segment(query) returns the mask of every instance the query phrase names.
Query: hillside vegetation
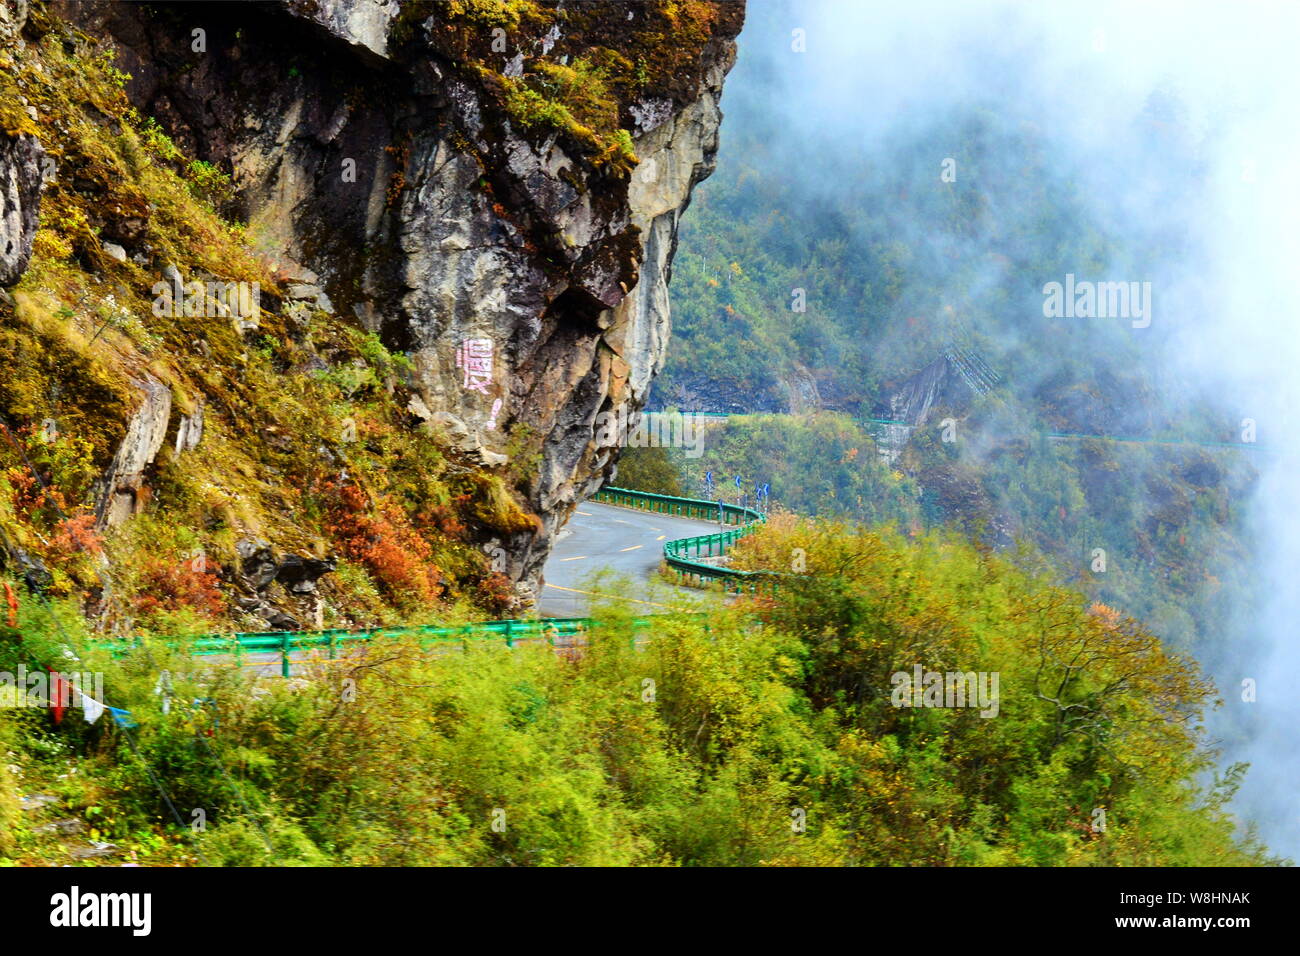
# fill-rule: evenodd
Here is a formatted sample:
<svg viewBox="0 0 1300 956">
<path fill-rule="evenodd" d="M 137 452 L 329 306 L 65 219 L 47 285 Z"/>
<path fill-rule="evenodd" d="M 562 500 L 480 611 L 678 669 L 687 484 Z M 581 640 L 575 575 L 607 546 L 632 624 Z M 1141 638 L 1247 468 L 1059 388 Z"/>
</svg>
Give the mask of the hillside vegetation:
<svg viewBox="0 0 1300 956">
<path fill-rule="evenodd" d="M 1141 621 L 1169 645 L 1214 667 L 1242 666 L 1243 608 L 1258 607 L 1262 578 L 1250 564 L 1261 543 L 1249 520 L 1264 455 L 1236 395 L 1211 393 L 1180 377 L 1191 321 L 1173 300 L 1206 264 L 1198 233 L 1177 224 L 1194 220 L 1206 191 L 1203 150 L 1213 135 L 1193 128 L 1175 94 L 1155 91 L 1104 156 L 1073 148 L 1035 97 L 979 87 L 887 123 L 865 115 L 820 125 L 795 113 L 819 109 L 798 81 L 801 59 L 788 53 L 788 21 L 800 7 L 776 3 L 754 9 L 727 102 L 728 125 L 717 174 L 701 187 L 684 225 L 674 275 L 674 346 L 652 397 L 656 407 L 732 415 L 708 430 L 698 460 L 674 449 L 630 448 L 621 459 L 619 481 L 646 490 L 702 494 L 706 470 L 729 501 L 739 474 L 751 498 L 756 484 L 769 483 L 772 503 L 793 512 L 865 525 L 892 524 L 910 535 L 948 528 L 999 550 L 1032 553 L 1034 566 Z M 1044 315 L 1044 284 L 1066 277 L 1153 278 L 1162 298 L 1149 328 L 1121 317 L 1057 319 Z M 891 436 L 878 426 L 953 349 L 978 358 L 989 380 L 969 389 L 951 367 L 920 415 Z M 988 75 L 1032 75 L 1032 60 L 1008 56 L 988 65 Z"/>
<path fill-rule="evenodd" d="M 1192 662 L 1170 653 L 1142 626 L 960 540 L 932 536 L 916 539 L 782 518 L 747 543 L 743 561 L 753 567 L 788 568 L 795 548 L 803 549 L 808 574 L 789 577 L 777 595 L 700 617 L 652 618 L 644 626 L 607 607 L 579 653 L 482 643 L 431 653 L 399 641 L 369 645 L 362 654 L 287 681 L 224 668 L 205 671 L 153 641 L 117 661 L 85 649 L 87 664 L 106 670 L 108 701 L 131 709 L 139 755 L 107 720 L 87 729 L 78 719 L 52 733 L 42 710 L 5 711 L 2 728 L 21 777 L 0 780 L 0 808 L 13 804 L 17 791 L 47 793 L 137 860 L 239 864 L 740 865 L 1245 865 L 1271 862 L 1253 841 L 1238 842 L 1224 806 L 1243 768 L 1216 779 L 1199 720 L 1214 693 Z M 972 708 L 898 707 L 891 701 L 893 673 L 928 670 L 998 673 L 996 717 Z M 6 669 L 61 640 L 86 641 L 69 613 L 58 632 L 45 609 L 23 603 L 23 641 L 5 630 L 0 652 Z M 3 852 L 10 862 L 57 862 L 65 846 L 19 819 Z M 188 826 L 202 808 L 204 825 L 197 833 L 175 825 L 145 766 L 154 770 Z M 154 674 L 173 667 L 170 709 L 164 713 Z"/>
<path fill-rule="evenodd" d="M 0 299 L 0 355 L 8 372 L 0 383 L 0 516 L 11 574 L 34 571 L 50 595 L 76 599 L 108 631 L 264 628 L 267 621 L 240 604 L 241 542 L 272 542 L 279 551 L 338 562 L 320 581 L 319 605 L 273 583 L 265 598 L 303 625 L 486 617 L 501 607 L 509 591 L 482 551 L 468 544 L 467 526 L 516 530 L 534 525 L 513 498 L 510 474 L 488 474 L 449 457 L 445 440 L 410 422 L 411 363 L 318 301 L 291 300 L 276 258 L 262 253 L 243 225 L 218 215 L 232 184 L 218 169 L 185 157 L 158 125 L 129 106 L 108 48 L 54 19 L 42 3 L 32 8 L 26 49 L 0 53 L 4 68 L 0 99 L 9 133 L 38 133 L 50 163 L 31 263 L 19 283 Z M 149 382 L 171 398 L 165 437 L 147 480 L 134 494 L 136 518 L 109 528 L 103 518 L 104 476 L 144 399 Z M 212 284 L 255 283 L 261 292 L 252 315 L 242 318 L 210 291 Z M 158 283 L 172 290 L 172 274 L 184 281 L 185 299 L 160 303 Z M 180 432 L 200 422 L 202 440 L 187 446 Z M 130 258 L 109 251 L 122 242 L 142 251 Z"/>
<path fill-rule="evenodd" d="M 619 483 L 697 496 L 703 472 L 770 483 L 779 512 L 734 555 L 739 567 L 780 572 L 779 590 L 700 613 L 638 619 L 602 605 L 578 647 L 380 638 L 282 679 L 191 652 L 193 638 L 214 631 L 457 623 L 504 615 L 511 585 L 474 542 L 538 530 L 519 493 L 542 469 L 542 434 L 512 429 L 504 466 L 489 472 L 412 416 L 412 359 L 301 290 L 250 227 L 230 218 L 232 182 L 129 105 L 110 50 L 32 4 L 22 57 L 0 50 L 0 137 L 38 136 L 50 161 L 30 266 L 0 300 L 0 770 L 0 864 L 299 865 L 956 865 L 1241 866 L 1279 863 L 1225 809 L 1247 768 L 1221 768 L 1202 725 L 1217 695 L 1190 655 L 1216 645 L 1247 542 L 1238 502 L 1255 477 L 1238 452 L 1037 440 L 1044 428 L 1168 430 L 1168 409 L 1112 399 L 1152 393 L 1122 332 L 1053 331 L 1080 346 L 1058 376 L 1012 378 L 1046 355 L 1040 337 L 1003 337 L 1007 288 L 978 282 L 994 262 L 1017 282 L 1089 256 L 1103 262 L 1111 238 L 1090 225 L 1059 249 L 1042 237 L 1077 217 L 1076 192 L 1044 170 L 998 244 L 946 272 L 951 255 L 898 229 L 898 217 L 936 220 L 954 241 L 977 233 L 1014 180 L 906 197 L 908 172 L 930 162 L 924 134 L 898 145 L 907 162 L 851 183 L 868 201 L 800 204 L 762 161 L 761 128 L 739 128 L 756 161 L 728 168 L 690 211 L 673 287 L 680 333 L 659 401 L 746 412 L 709 428 L 703 459 L 629 448 Z M 732 10 L 684 0 L 653 4 L 624 56 L 603 32 L 583 55 L 501 76 L 484 67 L 490 28 L 561 23 L 551 5 L 454 0 L 445 43 L 497 95 L 503 115 L 540 141 L 561 133 L 621 183 L 640 164 L 620 116 L 640 96 L 674 102 L 695 46 Z M 889 460 L 864 416 L 955 336 L 989 352 L 1009 383 L 959 410 L 964 441 L 945 443 L 929 421 Z M 56 668 L 102 674 L 103 717 L 22 705 L 15 675 Z M 897 680 L 917 670 L 997 681 L 993 701 L 900 706 Z M 194 305 L 159 313 L 157 283 L 174 275 L 204 284 L 256 283 L 261 299 L 247 317 L 201 290 Z M 167 395 L 157 456 L 120 488 L 110 480 L 154 399 Z M 996 116 L 981 114 L 958 126 L 975 155 L 1021 143 Z M 1222 416 L 1200 408 L 1188 420 L 1218 436 Z M 790 322 L 792 288 L 806 290 L 811 311 Z M 808 413 L 774 414 L 786 407 L 812 382 Z M 430 6 L 418 2 L 398 25 L 411 33 Z M 562 22 L 582 27 L 591 11 L 569 4 Z M 1093 546 L 1109 551 L 1107 571 L 1088 570 Z M 105 519 L 124 497 L 125 520 Z M 1183 251 L 1173 239 L 1153 259 Z"/>
</svg>

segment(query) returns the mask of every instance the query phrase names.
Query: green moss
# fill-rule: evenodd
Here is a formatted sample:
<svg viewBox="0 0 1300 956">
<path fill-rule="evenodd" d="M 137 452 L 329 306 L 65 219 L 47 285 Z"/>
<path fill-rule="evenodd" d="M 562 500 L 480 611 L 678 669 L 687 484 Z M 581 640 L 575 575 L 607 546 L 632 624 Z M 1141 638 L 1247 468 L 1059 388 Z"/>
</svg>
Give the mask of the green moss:
<svg viewBox="0 0 1300 956">
<path fill-rule="evenodd" d="M 478 522 L 487 527 L 507 534 L 540 530 L 540 521 L 536 516 L 524 510 L 514 499 L 500 476 L 476 473 L 466 479 L 472 495 L 472 515 Z"/>
<path fill-rule="evenodd" d="M 743 4 L 705 0 L 652 0 L 638 5 L 636 18 L 628 22 L 619 8 L 595 4 L 567 5 L 562 12 L 564 37 L 552 52 L 554 56 L 586 57 L 604 69 L 607 84 L 624 111 L 637 98 L 668 98 L 681 105 L 694 98 L 702 75 L 703 59 L 711 44 L 738 34 L 744 15 Z"/>
<path fill-rule="evenodd" d="M 638 163 L 629 132 L 618 127 L 619 111 L 606 83 L 605 70 L 589 60 L 579 57 L 571 66 L 539 61 L 523 81 L 502 77 L 501 84 L 505 92 L 505 108 L 512 119 L 525 129 L 550 128 L 562 132 L 583 145 L 596 165 L 607 164 L 625 173 Z"/>
<path fill-rule="evenodd" d="M 233 187 L 230 177 L 210 163 L 194 160 L 187 165 L 186 172 L 191 191 L 203 202 L 214 209 L 233 197 Z"/>
<path fill-rule="evenodd" d="M 105 465 L 125 433 L 125 423 L 132 409 L 130 385 L 125 373 L 109 364 L 79 333 L 32 296 L 19 291 L 15 296 L 18 327 L 0 329 L 0 360 L 9 371 L 0 380 L 0 408 L 12 419 L 33 422 L 53 417 L 63 430 L 75 431 L 92 443 L 97 460 Z"/>
<path fill-rule="evenodd" d="M 434 48 L 494 100 L 504 119 L 527 131 L 561 132 L 592 165 L 625 174 L 637 163 L 629 131 L 633 102 L 646 97 L 668 95 L 683 103 L 697 95 L 703 59 L 711 42 L 738 32 L 741 14 L 710 2 L 640 4 L 630 24 L 623 5 L 585 4 L 574 6 L 535 2 L 490 3 L 485 0 L 456 0 L 442 5 L 414 5 L 403 12 L 402 36 L 413 35 L 414 24 L 433 18 L 427 38 Z M 521 77 L 507 77 L 502 72 L 506 56 L 500 45 L 501 31 L 506 33 L 506 51 L 535 51 L 543 35 L 549 38 L 547 54 L 526 56 Z M 551 27 L 559 27 L 559 39 L 549 34 Z"/>
<path fill-rule="evenodd" d="M 13 58 L 8 52 L 0 53 L 0 131 L 13 138 L 25 134 L 35 135 L 39 133 L 39 124 L 33 120 L 22 104 L 20 97 L 21 93 L 11 73 L 14 68 Z"/>
<path fill-rule="evenodd" d="M 530 0 L 446 0 L 445 16 L 450 20 L 460 20 L 480 27 L 513 29 L 518 27 L 525 16 L 537 17 L 539 13 L 538 5 Z"/>
</svg>

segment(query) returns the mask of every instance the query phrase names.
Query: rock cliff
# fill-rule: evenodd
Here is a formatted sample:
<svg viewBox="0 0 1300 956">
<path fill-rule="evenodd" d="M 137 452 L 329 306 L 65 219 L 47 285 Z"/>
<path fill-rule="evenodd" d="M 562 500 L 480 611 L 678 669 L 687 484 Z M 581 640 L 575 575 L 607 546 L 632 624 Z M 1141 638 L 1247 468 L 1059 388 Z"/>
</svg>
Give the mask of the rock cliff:
<svg viewBox="0 0 1300 956">
<path fill-rule="evenodd" d="M 41 162 L 43 151 L 38 140 L 30 134 L 11 135 L 0 130 L 0 287 L 11 285 L 22 275 L 30 258 L 39 209 L 39 194 L 42 181 Z"/>
<path fill-rule="evenodd" d="M 250 3 L 128 4 L 51 0 L 48 13 L 113 46 L 128 100 L 186 154 L 230 177 L 231 191 L 213 199 L 226 217 L 241 222 L 283 292 L 282 318 L 301 325 L 323 312 L 360 325 L 409 362 L 409 372 L 387 388 L 405 404 L 407 427 L 424 431 L 463 469 L 510 477 L 508 491 L 532 518 L 468 529 L 477 547 L 502 554 L 517 610 L 532 602 L 552 537 L 578 503 L 612 474 L 619 450 L 597 443 L 596 416 L 617 406 L 640 409 L 664 357 L 671 328 L 667 292 L 678 222 L 695 185 L 713 169 L 721 113 L 718 102 L 743 18 L 742 2 L 626 2 L 295 0 Z M 109 469 L 99 508 L 119 518 L 132 511 L 142 472 L 162 446 L 169 409 L 150 396 L 147 429 L 137 411 Z M 5 234 L 26 235 L 31 180 L 8 171 L 30 169 L 37 153 L 0 142 L 0 185 L 5 185 Z M 167 262 L 142 234 L 116 217 L 98 228 L 108 254 L 160 271 Z M 177 425 L 176 453 L 188 446 L 194 402 Z M 21 263 L 4 254 L 0 266 L 21 273 Z"/>
</svg>

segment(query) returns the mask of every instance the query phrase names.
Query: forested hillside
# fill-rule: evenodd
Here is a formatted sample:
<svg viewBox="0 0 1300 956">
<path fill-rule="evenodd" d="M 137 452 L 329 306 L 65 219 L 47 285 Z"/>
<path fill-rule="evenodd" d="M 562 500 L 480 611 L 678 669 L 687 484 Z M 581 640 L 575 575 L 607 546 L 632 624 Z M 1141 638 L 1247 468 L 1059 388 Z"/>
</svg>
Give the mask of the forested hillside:
<svg viewBox="0 0 1300 956">
<path fill-rule="evenodd" d="M 728 108 L 728 127 L 718 174 L 700 188 L 684 228 L 674 277 L 675 343 L 652 400 L 660 408 L 733 414 L 724 424 L 709 426 L 702 459 L 687 458 L 680 449 L 630 448 L 620 467 L 620 481 L 651 491 L 675 486 L 698 495 L 710 470 L 721 494 L 734 501 L 738 474 L 748 494 L 768 482 L 773 504 L 800 514 L 897 525 L 909 533 L 950 527 L 998 549 L 1028 548 L 1064 580 L 1137 617 L 1172 645 L 1220 662 L 1239 604 L 1259 593 L 1248 563 L 1257 543 L 1247 518 L 1263 454 L 1233 397 L 1199 390 L 1179 371 L 1181 283 L 1205 267 L 1197 233 L 1182 229 L 1207 185 L 1203 150 L 1174 91 L 1151 93 L 1132 125 L 1116 132 L 1096 155 L 1081 151 L 1033 96 L 964 91 L 951 102 L 873 126 L 870 108 L 837 128 L 766 106 L 787 96 L 815 110 L 787 35 L 799 9 L 778 3 L 753 13 Z M 1043 286 L 1068 274 L 1105 278 L 1159 276 L 1155 319 L 1046 317 Z M 1032 76 L 1029 59 L 994 54 L 988 69 Z"/>
<path fill-rule="evenodd" d="M 1258 710 L 1237 700 L 1242 682 L 1264 670 L 1269 653 L 1259 640 L 1259 612 L 1274 587 L 1257 568 L 1267 535 L 1255 519 L 1262 473 L 1279 451 L 1255 441 L 1257 404 L 1187 374 L 1188 358 L 1224 291 L 1210 287 L 1210 200 L 1224 180 L 1213 168 L 1217 119 L 1194 121 L 1173 82 L 1154 88 L 1124 125 L 1088 136 L 1070 117 L 1090 104 L 1067 84 L 1050 97 L 1035 86 L 1048 69 L 1028 46 L 983 51 L 974 76 L 945 61 L 904 73 L 917 87 L 894 93 L 884 69 L 861 68 L 890 91 L 880 103 L 825 100 L 832 71 L 792 51 L 790 27 L 808 20 L 804 5 L 777 3 L 752 13 L 727 109 L 728 131 L 716 176 L 699 190 L 682 233 L 674 280 L 674 347 L 652 398 L 656 408 L 731 414 L 708 425 L 699 459 L 672 448 L 629 448 L 620 465 L 620 482 L 646 490 L 706 494 L 705 475 L 712 471 L 715 493 L 730 501 L 768 484 L 772 508 L 919 536 L 944 528 L 1001 552 L 1139 621 L 1168 647 L 1197 657 L 1236 704 L 1215 714 L 1214 732 L 1230 752 L 1242 754 L 1263 728 Z M 1069 275 L 1100 280 L 1154 279 L 1149 315 L 1076 318 L 1046 315 L 1044 287 Z M 1276 780 L 1264 765 L 1255 798 L 1275 808 Z"/>
<path fill-rule="evenodd" d="M 1192 661 L 1168 652 L 1145 627 L 956 538 L 919 539 L 784 520 L 751 541 L 742 560 L 753 567 L 785 567 L 795 547 L 807 553 L 807 574 L 790 579 L 777 596 L 702 615 L 637 621 L 616 606 L 600 607 L 582 652 L 564 656 L 548 646 L 479 641 L 433 654 L 406 640 L 376 642 L 364 660 L 316 665 L 293 680 L 261 680 L 236 670 L 196 671 L 184 652 L 151 640 L 117 661 L 94 649 L 68 609 L 21 602 L 19 631 L 0 627 L 0 665 L 12 669 L 70 641 L 83 650 L 85 666 L 105 672 L 113 703 L 137 716 L 138 755 L 121 734 L 74 723 L 52 733 L 43 710 L 20 709 L 0 727 L 20 778 L 0 764 L 0 859 L 54 863 L 87 838 L 115 845 L 121 858 L 150 863 L 468 865 L 1251 865 L 1271 861 L 1261 846 L 1237 839 L 1224 806 L 1240 779 L 1240 767 L 1208 778 L 1213 757 L 1199 721 L 1214 695 Z M 899 707 L 895 687 L 918 661 L 928 671 L 999 675 L 992 694 L 962 707 Z M 191 835 L 176 827 L 149 774 L 154 767 L 177 807 L 204 809 L 204 825 Z M 37 816 L 18 809 L 17 793 L 42 793 L 53 802 Z M 159 710 L 154 675 L 170 668 L 171 711 Z M 1067 676 L 1058 663 L 1086 649 L 1087 665 Z M 80 832 L 43 824 L 67 817 L 88 821 Z"/>
</svg>

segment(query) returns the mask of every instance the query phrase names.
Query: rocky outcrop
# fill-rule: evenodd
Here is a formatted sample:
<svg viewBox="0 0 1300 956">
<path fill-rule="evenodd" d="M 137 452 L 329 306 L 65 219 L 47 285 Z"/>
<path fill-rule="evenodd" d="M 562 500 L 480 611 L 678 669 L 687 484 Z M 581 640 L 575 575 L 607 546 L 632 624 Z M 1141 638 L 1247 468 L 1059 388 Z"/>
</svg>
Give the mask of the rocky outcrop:
<svg viewBox="0 0 1300 956">
<path fill-rule="evenodd" d="M 0 130 L 0 288 L 16 283 L 27 267 L 38 222 L 44 151 L 36 137 L 25 133 L 14 137 Z"/>
<path fill-rule="evenodd" d="M 202 440 L 204 421 L 204 408 L 201 402 L 192 414 L 180 416 L 175 441 L 175 449 L 178 454 L 196 449 Z"/>
<path fill-rule="evenodd" d="M 947 356 L 941 356 L 882 396 L 873 410 L 873 416 L 916 426 L 925 424 L 936 407 L 957 411 L 965 410 L 975 394 Z"/>
<path fill-rule="evenodd" d="M 628 200 L 631 222 L 642 235 L 643 251 L 639 280 L 628 296 L 596 319 L 602 334 L 596 339 L 586 380 L 572 390 L 573 400 L 556 410 L 533 498 L 544 521 L 544 529 L 525 554 L 523 573 L 535 578 L 549 550 L 551 537 L 581 500 L 598 490 L 614 469 L 619 449 L 596 442 L 595 416 L 621 406 L 630 410 L 644 408 L 652 380 L 663 364 L 671 330 L 668 287 L 679 219 L 695 185 L 713 171 L 721 113 L 718 105 L 723 79 L 732 62 L 729 57 L 716 63 L 705 77 L 700 96 L 691 106 L 676 114 L 652 113 L 634 140 L 641 162 L 632 174 Z"/>
<path fill-rule="evenodd" d="M 478 6 L 383 0 L 292 0 L 244 5 L 194 3 L 180 9 L 87 2 L 59 4 L 61 13 L 115 42 L 131 99 L 161 122 L 185 150 L 231 171 L 238 193 L 234 210 L 266 244 L 268 255 L 318 279 L 294 294 L 352 316 L 413 362 L 411 413 L 467 466 L 490 470 L 506 465 L 508 443 L 542 455 L 539 468 L 516 490 L 539 521 L 502 541 L 520 605 L 534 596 L 552 537 L 579 502 L 611 475 L 619 450 L 597 443 L 596 416 L 612 408 L 640 409 L 663 359 L 671 328 L 667 292 L 678 222 L 693 187 L 713 169 L 720 115 L 718 102 L 743 16 L 743 3 L 540 2 L 483 13 Z M 631 143 L 555 112 L 529 113 L 538 100 L 513 79 L 562 69 L 603 49 L 612 74 L 604 94 Z M 285 65 L 284 49 L 313 49 L 310 70 Z M 192 28 L 203 25 L 207 52 L 196 57 L 191 46 Z"/>
<path fill-rule="evenodd" d="M 337 568 L 337 560 L 332 557 L 320 559 L 292 554 L 286 554 L 277 558 L 269 543 L 261 539 L 245 538 L 238 542 L 236 549 L 241 561 L 241 582 L 252 591 L 262 592 L 274 582 L 279 582 L 293 594 L 306 594 L 314 592 L 319 579 Z"/>
<path fill-rule="evenodd" d="M 143 493 L 146 469 L 153 463 L 166 437 L 172 402 L 170 389 L 155 379 L 147 376 L 131 383 L 142 395 L 141 405 L 128 421 L 126 433 L 102 481 L 96 509 L 97 523 L 101 528 L 117 526 L 138 512 L 143 504 Z"/>
<path fill-rule="evenodd" d="M 822 407 L 822 399 L 814 376 L 808 368 L 795 362 L 790 371 L 779 383 L 786 395 L 789 413 L 797 415 L 812 412 Z"/>
<path fill-rule="evenodd" d="M 4 104 L 9 112 L 0 117 L 0 289 L 16 284 L 27 267 L 38 222 L 40 200 L 47 160 L 41 144 L 33 132 L 37 117 L 34 107 L 15 90 L 14 101 Z M 22 30 L 29 13 L 28 0 L 0 0 L 0 65 L 0 69 L 10 70 L 13 56 L 19 55 L 24 44 Z"/>
<path fill-rule="evenodd" d="M 236 604 L 244 611 L 262 618 L 272 628 L 294 630 L 303 626 L 304 621 L 287 613 L 280 605 L 290 603 L 299 609 L 301 617 L 313 626 L 320 627 L 321 604 L 317 592 L 317 583 L 323 576 L 336 570 L 338 560 L 332 556 L 321 559 L 289 553 L 277 557 L 269 542 L 256 538 L 243 538 L 235 545 L 240 564 L 236 582 L 244 593 L 236 598 Z"/>
<path fill-rule="evenodd" d="M 311 20 L 327 29 L 329 33 L 381 58 L 387 58 L 389 36 L 394 21 L 401 12 L 401 0 L 309 0 L 287 0 L 286 5 L 298 16 Z"/>
<path fill-rule="evenodd" d="M 876 426 L 877 445 L 880 455 L 892 465 L 912 434 L 913 428 L 926 424 L 935 410 L 958 414 L 964 413 L 975 398 L 988 392 L 997 386 L 1002 378 L 974 348 L 949 344 L 938 358 L 900 384 L 886 390 L 878 399 L 872 414 L 873 418 L 890 422 Z"/>
</svg>

